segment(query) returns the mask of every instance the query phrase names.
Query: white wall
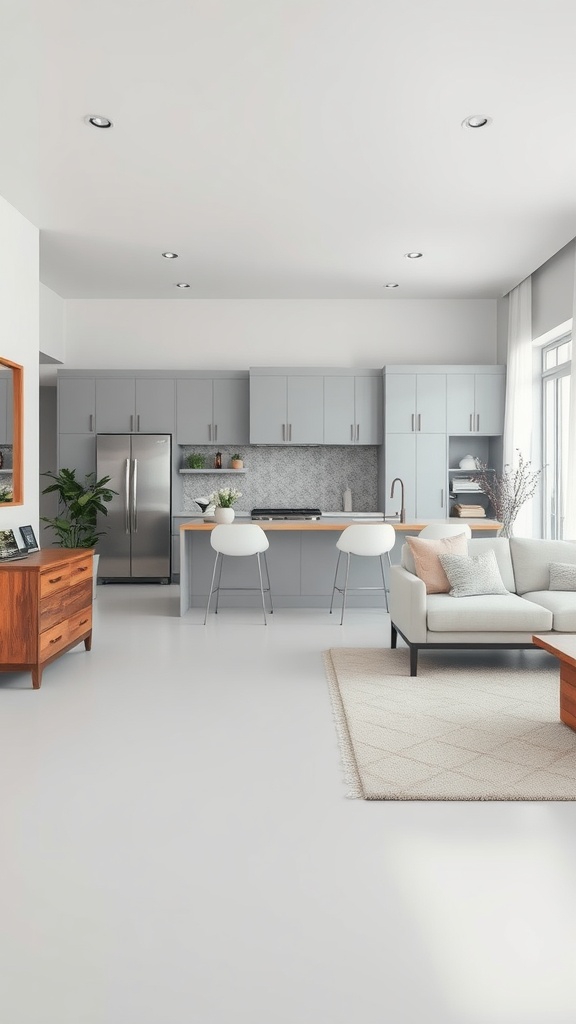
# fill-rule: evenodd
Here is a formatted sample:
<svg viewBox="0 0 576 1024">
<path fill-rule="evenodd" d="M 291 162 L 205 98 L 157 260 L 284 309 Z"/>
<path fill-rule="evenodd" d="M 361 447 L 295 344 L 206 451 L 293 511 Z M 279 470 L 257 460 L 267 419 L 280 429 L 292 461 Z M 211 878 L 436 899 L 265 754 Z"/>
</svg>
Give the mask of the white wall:
<svg viewBox="0 0 576 1024">
<path fill-rule="evenodd" d="M 39 294 L 40 340 L 40 352 L 45 356 L 62 363 L 65 359 L 65 300 L 41 282 Z"/>
<path fill-rule="evenodd" d="M 576 242 L 573 240 L 539 268 L 532 273 L 532 330 L 533 338 L 538 338 L 571 318 L 573 314 L 573 302 Z"/>
<path fill-rule="evenodd" d="M 24 505 L 0 508 L 0 528 L 14 528 L 18 539 L 20 525 L 31 524 L 38 537 L 39 467 L 38 359 L 39 343 L 39 238 L 37 229 L 0 196 L 0 355 L 24 366 Z"/>
<path fill-rule="evenodd" d="M 72 368 L 160 368 L 239 369 L 260 365 L 380 367 L 388 363 L 495 363 L 497 351 L 497 300 L 384 300 L 380 301 L 254 300 L 66 300 L 66 366 Z"/>
</svg>

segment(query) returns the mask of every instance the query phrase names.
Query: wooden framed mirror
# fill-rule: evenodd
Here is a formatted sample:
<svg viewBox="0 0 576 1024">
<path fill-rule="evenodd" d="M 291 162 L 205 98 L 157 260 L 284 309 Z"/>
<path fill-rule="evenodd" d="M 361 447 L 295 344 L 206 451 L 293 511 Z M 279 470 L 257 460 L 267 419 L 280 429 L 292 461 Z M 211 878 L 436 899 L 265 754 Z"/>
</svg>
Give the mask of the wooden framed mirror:
<svg viewBox="0 0 576 1024">
<path fill-rule="evenodd" d="M 0 357 L 0 507 L 23 504 L 23 366 L 7 359 Z"/>
</svg>

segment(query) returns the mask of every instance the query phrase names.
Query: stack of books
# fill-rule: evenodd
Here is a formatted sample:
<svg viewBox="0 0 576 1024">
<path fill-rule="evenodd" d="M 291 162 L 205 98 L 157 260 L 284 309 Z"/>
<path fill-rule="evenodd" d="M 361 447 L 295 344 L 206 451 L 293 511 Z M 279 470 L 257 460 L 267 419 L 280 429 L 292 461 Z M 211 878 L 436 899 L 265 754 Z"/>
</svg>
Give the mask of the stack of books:
<svg viewBox="0 0 576 1024">
<path fill-rule="evenodd" d="M 486 511 L 482 505 L 474 504 L 467 504 L 457 503 L 452 508 L 452 515 L 457 517 L 468 518 L 479 518 L 486 517 Z"/>
</svg>

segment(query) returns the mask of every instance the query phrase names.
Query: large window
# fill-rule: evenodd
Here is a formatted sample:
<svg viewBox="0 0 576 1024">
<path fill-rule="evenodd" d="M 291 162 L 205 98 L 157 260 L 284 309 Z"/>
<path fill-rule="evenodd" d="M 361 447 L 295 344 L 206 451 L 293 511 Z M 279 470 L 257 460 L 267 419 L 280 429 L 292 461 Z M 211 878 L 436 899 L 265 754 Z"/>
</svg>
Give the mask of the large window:
<svg viewBox="0 0 576 1024">
<path fill-rule="evenodd" d="M 544 477 L 543 498 L 544 502 L 543 515 L 544 536 L 553 539 L 562 538 L 564 525 L 566 484 L 568 469 L 567 461 L 571 358 L 571 335 L 565 335 L 542 348 L 542 375 L 543 449 Z"/>
</svg>

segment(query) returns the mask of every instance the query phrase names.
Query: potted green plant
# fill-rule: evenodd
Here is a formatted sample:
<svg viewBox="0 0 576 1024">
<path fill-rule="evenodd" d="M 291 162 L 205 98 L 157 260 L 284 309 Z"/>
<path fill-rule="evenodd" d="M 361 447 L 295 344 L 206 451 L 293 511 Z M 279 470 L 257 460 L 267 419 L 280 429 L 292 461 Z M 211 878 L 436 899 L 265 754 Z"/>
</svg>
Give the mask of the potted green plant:
<svg viewBox="0 0 576 1024">
<path fill-rule="evenodd" d="M 231 455 L 230 463 L 233 470 L 237 470 L 242 469 L 244 464 L 242 457 L 240 453 L 236 453 Z"/>
<path fill-rule="evenodd" d="M 43 494 L 58 492 L 59 513 L 55 518 L 41 517 L 44 522 L 53 529 L 58 538 L 59 546 L 70 548 L 94 548 L 98 539 L 105 531 L 96 529 L 97 513 L 108 515 L 104 502 L 110 502 L 117 492 L 107 486 L 111 478 L 106 476 L 97 481 L 95 472 L 87 474 L 83 482 L 76 480 L 76 470 L 63 468 L 56 475 L 51 471 L 41 474 L 55 481 L 43 490 Z"/>
<path fill-rule="evenodd" d="M 214 517 L 217 523 L 231 523 L 236 515 L 232 506 L 240 496 L 241 498 L 241 493 L 234 488 L 226 487 L 214 491 L 210 496 L 210 503 L 215 506 Z"/>
<path fill-rule="evenodd" d="M 186 456 L 186 467 L 190 469 L 201 469 L 205 468 L 206 460 L 206 456 L 200 453 L 193 452 Z"/>
<path fill-rule="evenodd" d="M 107 486 L 111 478 L 106 475 L 97 481 L 95 473 L 86 474 L 83 482 L 76 479 L 76 470 L 63 468 L 56 474 L 50 471 L 41 474 L 55 481 L 43 490 L 43 494 L 54 492 L 58 493 L 58 514 L 53 518 L 44 516 L 40 519 L 47 524 L 45 528 L 51 527 L 57 536 L 59 546 L 66 548 L 95 548 L 98 538 L 106 531 L 97 529 L 97 514 L 108 515 L 105 502 L 110 502 L 117 492 Z M 94 583 L 96 583 L 99 554 L 94 555 Z"/>
</svg>

